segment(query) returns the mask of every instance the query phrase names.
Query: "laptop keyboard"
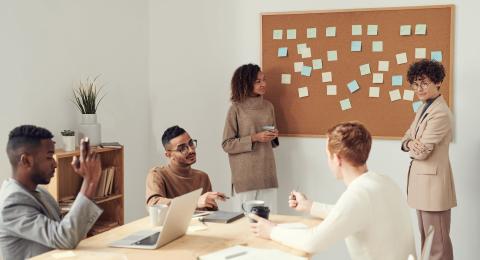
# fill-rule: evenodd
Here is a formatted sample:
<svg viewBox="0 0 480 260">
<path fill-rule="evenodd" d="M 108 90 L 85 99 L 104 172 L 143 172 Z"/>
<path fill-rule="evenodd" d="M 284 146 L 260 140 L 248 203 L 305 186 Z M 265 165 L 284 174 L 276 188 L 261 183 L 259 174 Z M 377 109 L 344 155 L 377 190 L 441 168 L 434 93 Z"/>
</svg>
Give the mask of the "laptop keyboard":
<svg viewBox="0 0 480 260">
<path fill-rule="evenodd" d="M 157 232 L 139 241 L 132 243 L 135 245 L 155 245 L 157 242 L 158 238 L 160 234 L 160 232 Z"/>
</svg>

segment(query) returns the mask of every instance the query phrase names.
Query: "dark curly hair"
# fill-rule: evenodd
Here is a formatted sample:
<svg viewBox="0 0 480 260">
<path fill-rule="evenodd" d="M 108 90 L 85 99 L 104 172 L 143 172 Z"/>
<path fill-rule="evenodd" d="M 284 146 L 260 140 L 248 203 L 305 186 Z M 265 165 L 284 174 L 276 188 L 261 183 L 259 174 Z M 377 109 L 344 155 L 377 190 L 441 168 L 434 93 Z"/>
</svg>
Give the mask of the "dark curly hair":
<svg viewBox="0 0 480 260">
<path fill-rule="evenodd" d="M 186 131 L 182 128 L 177 125 L 170 127 L 167 129 L 165 131 L 162 136 L 162 143 L 165 148 L 169 144 L 172 139 L 185 133 Z"/>
<path fill-rule="evenodd" d="M 230 98 L 232 102 L 242 102 L 249 96 L 253 93 L 253 88 L 258 74 L 261 70 L 259 66 L 255 64 L 250 64 L 243 65 L 236 69 L 233 75 L 231 82 L 231 98 Z"/>
<path fill-rule="evenodd" d="M 33 152 L 33 150 L 39 147 L 41 143 L 41 140 L 48 139 L 52 139 L 53 135 L 50 131 L 44 128 L 33 125 L 22 125 L 17 127 L 10 131 L 7 144 L 7 149 L 6 149 L 11 165 L 15 168 L 18 163 L 20 158 L 21 152 Z M 22 149 L 22 151 L 19 150 Z"/>
<path fill-rule="evenodd" d="M 433 60 L 423 59 L 410 65 L 407 74 L 407 80 L 411 85 L 416 79 L 420 78 L 427 77 L 435 84 L 442 83 L 445 76 L 445 70 L 443 66 L 440 62 Z"/>
</svg>

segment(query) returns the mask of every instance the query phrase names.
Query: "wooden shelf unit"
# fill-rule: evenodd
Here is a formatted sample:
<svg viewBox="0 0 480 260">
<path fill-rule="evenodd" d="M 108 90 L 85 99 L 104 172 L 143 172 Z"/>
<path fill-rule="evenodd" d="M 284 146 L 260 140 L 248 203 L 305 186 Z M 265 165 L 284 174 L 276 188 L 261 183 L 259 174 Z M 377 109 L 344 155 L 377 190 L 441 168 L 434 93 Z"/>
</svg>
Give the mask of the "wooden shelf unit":
<svg viewBox="0 0 480 260">
<path fill-rule="evenodd" d="M 108 148 L 92 147 L 100 156 L 103 169 L 113 166 L 115 169 L 112 194 L 104 197 L 96 197 L 94 200 L 97 205 L 104 210 L 97 223 L 118 223 L 116 226 L 124 224 L 124 146 L 117 148 Z M 80 176 L 73 171 L 71 164 L 73 156 L 79 156 L 79 150 L 66 152 L 61 149 L 55 151 L 54 157 L 57 162 L 57 168 L 54 175 L 49 184 L 45 187 L 55 199 L 59 203 L 76 197 L 81 187 L 83 180 Z M 94 232 L 95 235 L 100 232 Z M 92 230 L 96 227 L 94 226 Z"/>
</svg>

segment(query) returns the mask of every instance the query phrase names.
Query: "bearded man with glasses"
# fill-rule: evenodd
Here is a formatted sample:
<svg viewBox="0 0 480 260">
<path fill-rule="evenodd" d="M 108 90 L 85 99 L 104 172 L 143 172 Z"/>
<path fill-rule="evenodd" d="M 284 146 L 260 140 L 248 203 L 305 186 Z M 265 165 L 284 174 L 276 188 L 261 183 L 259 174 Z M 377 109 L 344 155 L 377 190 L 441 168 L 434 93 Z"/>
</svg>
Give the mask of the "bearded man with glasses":
<svg viewBox="0 0 480 260">
<path fill-rule="evenodd" d="M 418 97 L 424 103 L 419 109 L 410 127 L 403 136 L 401 149 L 409 154 L 411 161 L 408 174 L 407 185 L 407 196 L 408 204 L 417 211 L 418 222 L 423 246 L 428 229 L 431 224 L 435 229 L 430 259 L 434 260 L 445 259 L 453 259 L 453 253 L 452 244 L 449 236 L 451 217 L 451 209 L 457 205 L 454 183 L 449 156 L 449 144 L 452 140 L 452 114 L 440 92 L 440 87 L 445 76 L 444 66 L 439 62 L 431 60 L 421 60 L 411 65 L 407 74 L 408 81 Z"/>
<path fill-rule="evenodd" d="M 146 182 L 146 205 L 149 206 L 157 204 L 169 204 L 172 199 L 195 190 L 202 188 L 202 194 L 197 203 L 197 210 L 218 210 L 217 200 L 225 201 L 226 195 L 220 192 L 212 192 L 212 186 L 208 176 L 205 172 L 194 169 L 190 166 L 196 162 L 196 154 L 197 140 L 192 139 L 188 133 L 182 128 L 178 126 L 173 126 L 165 130 L 161 140 L 165 150 L 165 155 L 169 160 L 169 164 L 165 166 L 158 166 L 151 169 L 148 174 Z"/>
</svg>

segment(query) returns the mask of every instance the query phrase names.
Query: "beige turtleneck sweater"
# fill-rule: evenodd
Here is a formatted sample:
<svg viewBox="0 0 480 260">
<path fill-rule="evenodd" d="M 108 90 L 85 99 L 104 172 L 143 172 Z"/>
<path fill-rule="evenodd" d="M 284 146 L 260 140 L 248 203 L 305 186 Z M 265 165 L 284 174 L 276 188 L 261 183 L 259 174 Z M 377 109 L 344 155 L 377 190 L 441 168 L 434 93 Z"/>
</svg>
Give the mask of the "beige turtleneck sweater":
<svg viewBox="0 0 480 260">
<path fill-rule="evenodd" d="M 276 188 L 278 185 L 274 155 L 272 148 L 276 146 L 273 142 L 264 143 L 258 142 L 252 143 L 251 135 L 262 131 L 263 126 L 276 126 L 274 110 L 273 104 L 259 96 L 260 97 L 250 97 L 242 103 L 233 103 L 228 111 L 224 129 L 222 146 L 224 151 L 228 153 L 232 177 L 232 182 L 236 192 L 242 192 L 261 189 Z"/>
<path fill-rule="evenodd" d="M 167 204 L 174 198 L 185 194 L 200 188 L 202 188 L 202 194 L 213 190 L 208 175 L 204 172 L 188 167 L 174 166 L 170 164 L 165 166 L 158 166 L 151 169 L 147 175 L 146 184 L 146 205 L 149 206 L 157 204 Z M 202 208 L 199 210 L 207 210 Z"/>
</svg>

